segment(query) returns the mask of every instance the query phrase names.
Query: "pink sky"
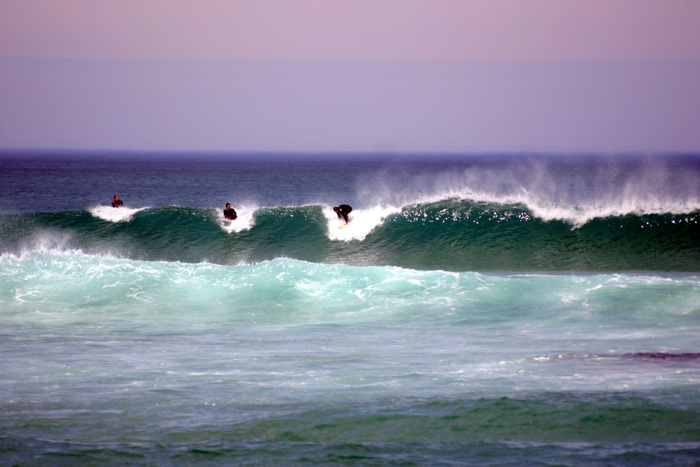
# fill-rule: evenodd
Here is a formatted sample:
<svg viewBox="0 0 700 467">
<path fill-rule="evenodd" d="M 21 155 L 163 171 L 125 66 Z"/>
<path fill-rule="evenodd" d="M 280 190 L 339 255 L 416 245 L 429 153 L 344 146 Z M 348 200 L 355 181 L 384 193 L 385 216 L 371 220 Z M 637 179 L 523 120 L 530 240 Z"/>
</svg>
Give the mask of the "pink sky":
<svg viewBox="0 0 700 467">
<path fill-rule="evenodd" d="M 542 151 L 627 151 L 700 150 L 700 0 L 113 0 L 0 0 L 0 147 L 68 147 L 154 149 L 288 150 L 515 151 L 524 149 Z"/>
<path fill-rule="evenodd" d="M 700 2 L 693 0 L 198 0 L 130 0 L 106 1 L 84 0 L 0 0 L 0 55 L 42 57 L 149 59 L 280 60 L 613 60 L 700 60 Z"/>
</svg>

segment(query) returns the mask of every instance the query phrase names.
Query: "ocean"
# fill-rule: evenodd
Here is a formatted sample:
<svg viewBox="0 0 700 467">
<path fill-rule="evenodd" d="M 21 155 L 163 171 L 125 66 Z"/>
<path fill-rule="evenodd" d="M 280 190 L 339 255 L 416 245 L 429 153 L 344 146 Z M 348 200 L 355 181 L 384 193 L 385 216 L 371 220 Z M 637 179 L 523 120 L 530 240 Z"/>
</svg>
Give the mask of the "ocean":
<svg viewBox="0 0 700 467">
<path fill-rule="evenodd" d="M 169 153 L 5 150 L 0 155 L 0 459 L 2 465 L 563 465 L 699 465 L 700 449 L 700 155 L 369 154 Z M 351 204 L 350 223 L 343 228 L 331 207 Z M 221 212 L 230 201 L 239 219 L 227 222 Z M 114 193 L 124 199 L 124 208 L 111 208 Z"/>
</svg>

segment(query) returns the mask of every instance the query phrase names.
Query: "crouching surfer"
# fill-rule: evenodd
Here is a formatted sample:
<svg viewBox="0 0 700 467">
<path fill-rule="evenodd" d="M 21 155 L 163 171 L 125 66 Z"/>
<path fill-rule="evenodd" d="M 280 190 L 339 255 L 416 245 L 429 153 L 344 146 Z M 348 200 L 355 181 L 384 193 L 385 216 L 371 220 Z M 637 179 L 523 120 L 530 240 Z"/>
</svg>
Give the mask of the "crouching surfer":
<svg viewBox="0 0 700 467">
<path fill-rule="evenodd" d="M 332 208 L 334 209 L 333 210 L 337 215 L 339 219 L 343 219 L 346 226 L 349 222 L 349 219 L 348 214 L 352 211 L 352 207 L 348 205 L 344 204 Z"/>
<path fill-rule="evenodd" d="M 123 207 L 124 205 L 123 201 L 120 198 L 118 194 L 115 194 L 114 197 L 112 204 L 112 207 L 115 208 Z"/>
<path fill-rule="evenodd" d="M 231 207 L 230 203 L 226 203 L 226 208 L 223 212 L 225 218 L 230 220 L 234 220 L 237 219 L 237 214 L 235 210 Z"/>
</svg>

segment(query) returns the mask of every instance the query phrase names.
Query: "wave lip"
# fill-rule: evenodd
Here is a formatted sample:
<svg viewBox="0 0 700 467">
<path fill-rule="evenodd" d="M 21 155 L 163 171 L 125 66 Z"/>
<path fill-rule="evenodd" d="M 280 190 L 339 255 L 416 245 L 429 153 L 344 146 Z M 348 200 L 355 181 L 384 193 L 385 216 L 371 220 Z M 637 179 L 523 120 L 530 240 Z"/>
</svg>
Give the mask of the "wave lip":
<svg viewBox="0 0 700 467">
<path fill-rule="evenodd" d="M 562 221 L 578 228 L 593 220 L 632 215 L 640 216 L 657 214 L 661 215 L 668 214 L 679 215 L 700 211 L 700 198 L 693 195 L 682 198 L 676 195 L 662 195 L 654 193 L 640 192 L 638 187 L 634 190 L 622 190 L 623 193 L 595 194 L 575 199 L 560 198 L 555 194 L 542 193 L 538 191 L 531 191 L 524 187 L 514 188 L 500 192 L 491 190 L 462 187 L 442 191 L 435 195 L 421 196 L 410 202 L 406 202 L 403 206 L 434 204 L 455 200 L 477 204 L 488 204 L 498 206 L 519 206 L 529 211 L 535 217 L 543 221 Z"/>
<path fill-rule="evenodd" d="M 510 205 L 522 206 L 543 221 L 563 221 L 577 228 L 592 220 L 630 215 L 675 214 L 691 213 L 700 210 L 700 160 L 696 157 L 636 157 L 592 155 L 541 157 L 523 155 L 515 157 L 464 158 L 449 164 L 425 165 L 418 171 L 411 172 L 411 176 L 402 177 L 398 169 L 367 177 L 360 195 L 367 204 L 405 206 L 439 203 L 445 200 L 454 199 L 477 204 Z M 406 171 L 412 170 L 407 164 Z"/>
</svg>

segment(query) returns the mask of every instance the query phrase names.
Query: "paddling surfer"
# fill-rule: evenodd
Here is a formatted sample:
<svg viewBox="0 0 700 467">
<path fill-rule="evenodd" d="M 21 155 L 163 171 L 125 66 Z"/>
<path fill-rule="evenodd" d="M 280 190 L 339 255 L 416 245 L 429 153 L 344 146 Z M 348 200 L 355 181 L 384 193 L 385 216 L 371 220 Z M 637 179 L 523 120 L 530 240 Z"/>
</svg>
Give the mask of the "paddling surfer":
<svg viewBox="0 0 700 467">
<path fill-rule="evenodd" d="M 230 220 L 234 220 L 237 218 L 237 214 L 235 210 L 231 207 L 230 203 L 226 203 L 226 208 L 223 212 L 225 218 Z"/>
</svg>

